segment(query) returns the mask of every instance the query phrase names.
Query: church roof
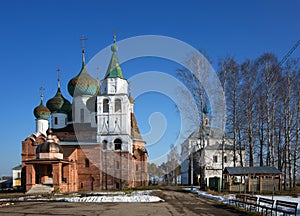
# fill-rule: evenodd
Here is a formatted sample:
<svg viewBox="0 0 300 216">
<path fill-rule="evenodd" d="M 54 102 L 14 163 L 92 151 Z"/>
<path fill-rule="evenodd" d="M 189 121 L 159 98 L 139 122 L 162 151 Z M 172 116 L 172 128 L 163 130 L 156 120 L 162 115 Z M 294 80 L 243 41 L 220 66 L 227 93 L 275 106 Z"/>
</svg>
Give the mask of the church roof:
<svg viewBox="0 0 300 216">
<path fill-rule="evenodd" d="M 134 113 L 131 113 L 131 135 L 133 139 L 142 140 L 142 137 L 139 130 L 136 119 Z"/>
<path fill-rule="evenodd" d="M 114 38 L 114 43 L 111 47 L 111 51 L 113 52 L 108 68 L 106 73 L 104 79 L 109 78 L 119 78 L 124 79 L 123 73 L 117 56 L 116 53 L 118 50 L 118 46 L 117 48 L 116 42 L 115 35 Z"/>
<path fill-rule="evenodd" d="M 22 169 L 22 165 L 18 165 L 14 167 L 13 166 L 12 170 L 21 170 Z"/>
<path fill-rule="evenodd" d="M 76 150 L 77 146 L 72 146 L 68 147 L 63 147 L 63 152 L 64 158 L 67 158 L 68 157 Z"/>
<path fill-rule="evenodd" d="M 205 147 L 205 150 L 222 150 L 223 146 L 222 148 L 222 144 L 215 144 L 213 145 L 209 145 Z M 231 144 L 225 144 L 224 146 L 224 150 L 234 150 L 234 146 Z M 243 147 L 236 147 L 236 150 L 245 150 L 245 148 Z"/>
<path fill-rule="evenodd" d="M 273 167 L 265 166 L 261 166 L 263 167 L 226 167 L 224 171 L 224 174 L 234 175 L 238 175 L 239 176 L 251 174 L 251 175 L 255 174 L 256 175 L 268 175 L 272 174 L 273 175 L 277 175 L 281 173 L 277 168 Z"/>
</svg>

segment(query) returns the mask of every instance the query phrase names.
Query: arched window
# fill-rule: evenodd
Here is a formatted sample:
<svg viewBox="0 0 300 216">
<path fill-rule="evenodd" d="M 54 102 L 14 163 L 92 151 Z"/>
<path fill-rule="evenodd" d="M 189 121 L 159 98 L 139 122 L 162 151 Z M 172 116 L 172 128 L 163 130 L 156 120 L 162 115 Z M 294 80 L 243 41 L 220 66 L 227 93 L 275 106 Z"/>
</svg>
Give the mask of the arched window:
<svg viewBox="0 0 300 216">
<path fill-rule="evenodd" d="M 119 139 L 115 139 L 114 143 L 115 149 L 116 150 L 121 150 L 122 141 Z"/>
<path fill-rule="evenodd" d="M 85 167 L 90 167 L 90 163 L 88 159 L 85 159 Z"/>
<path fill-rule="evenodd" d="M 108 99 L 104 99 L 103 102 L 103 113 L 108 113 L 109 111 L 109 100 Z"/>
<path fill-rule="evenodd" d="M 115 99 L 115 112 L 121 112 L 121 100 L 119 99 Z"/>
<path fill-rule="evenodd" d="M 108 144 L 107 140 L 103 140 L 102 142 L 103 146 L 103 149 L 106 150 L 107 148 L 107 142 Z"/>
<path fill-rule="evenodd" d="M 84 109 L 80 109 L 80 122 L 83 123 L 84 121 Z"/>
</svg>

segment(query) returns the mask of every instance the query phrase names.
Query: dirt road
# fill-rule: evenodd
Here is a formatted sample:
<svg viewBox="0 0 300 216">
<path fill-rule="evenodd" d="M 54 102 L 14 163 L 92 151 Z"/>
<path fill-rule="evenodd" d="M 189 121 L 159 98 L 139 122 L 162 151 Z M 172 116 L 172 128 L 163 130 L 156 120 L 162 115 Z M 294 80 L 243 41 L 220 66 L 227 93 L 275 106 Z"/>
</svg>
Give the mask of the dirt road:
<svg viewBox="0 0 300 216">
<path fill-rule="evenodd" d="M 56 202 L 18 202 L 11 206 L 4 207 L 0 208 L 0 215 L 18 216 L 29 215 L 57 215 L 62 216 L 85 215 L 118 216 L 116 215 L 129 216 L 135 216 L 139 215 L 144 216 L 149 215 L 161 216 L 168 216 L 186 215 L 190 216 L 197 215 L 216 215 L 220 216 L 239 215 L 248 215 L 243 212 L 238 211 L 220 204 L 199 197 L 193 194 L 181 192 L 164 190 L 160 192 L 155 193 L 166 201 L 165 202 L 155 203 L 78 203 Z"/>
</svg>

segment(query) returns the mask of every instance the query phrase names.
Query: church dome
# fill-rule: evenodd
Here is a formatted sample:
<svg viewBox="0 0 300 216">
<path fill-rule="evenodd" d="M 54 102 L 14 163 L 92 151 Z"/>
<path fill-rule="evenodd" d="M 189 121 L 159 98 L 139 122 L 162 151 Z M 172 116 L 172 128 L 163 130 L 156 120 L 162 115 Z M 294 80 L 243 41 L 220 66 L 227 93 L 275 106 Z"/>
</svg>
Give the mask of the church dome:
<svg viewBox="0 0 300 216">
<path fill-rule="evenodd" d="M 82 67 L 80 73 L 69 81 L 68 86 L 68 90 L 70 94 L 72 97 L 77 96 L 88 95 L 92 96 L 97 94 L 100 90 L 100 86 L 97 80 L 90 76 L 86 69 L 85 65 L 83 62 Z"/>
<path fill-rule="evenodd" d="M 55 137 L 57 137 L 52 135 L 52 130 L 49 128 L 47 131 L 47 141 L 37 146 L 36 151 L 37 158 L 42 159 L 52 159 L 50 158 L 59 159 L 63 159 L 63 150 L 61 146 L 54 141 Z"/>
<path fill-rule="evenodd" d="M 34 111 L 34 116 L 38 119 L 48 120 L 50 116 L 51 113 L 49 109 L 43 105 L 43 102 L 42 99 L 40 105 L 35 108 Z"/>
<path fill-rule="evenodd" d="M 63 113 L 67 114 L 71 111 L 72 107 L 72 105 L 68 100 L 63 97 L 62 97 L 64 100 L 64 102 L 62 106 L 58 111 L 59 113 Z"/>
<path fill-rule="evenodd" d="M 64 97 L 63 99 L 62 94 L 59 87 L 57 91 L 57 92 L 54 97 L 48 100 L 46 104 L 47 108 L 52 112 L 56 112 L 61 109 L 64 103 Z"/>
<path fill-rule="evenodd" d="M 36 150 L 37 155 L 38 154 L 43 153 L 63 153 L 63 151 L 62 147 L 58 144 L 54 142 L 46 142 L 44 143 L 43 143 L 39 145 L 38 146 Z"/>
</svg>

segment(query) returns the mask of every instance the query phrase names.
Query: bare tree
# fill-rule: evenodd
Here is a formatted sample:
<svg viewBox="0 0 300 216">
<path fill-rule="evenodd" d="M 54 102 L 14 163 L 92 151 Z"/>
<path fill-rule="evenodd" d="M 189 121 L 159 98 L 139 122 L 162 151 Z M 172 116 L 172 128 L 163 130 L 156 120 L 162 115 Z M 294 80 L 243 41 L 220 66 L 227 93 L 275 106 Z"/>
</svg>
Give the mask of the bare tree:
<svg viewBox="0 0 300 216">
<path fill-rule="evenodd" d="M 227 112 L 226 132 L 229 137 L 233 140 L 233 158 L 234 168 L 236 165 L 238 151 L 237 153 L 237 144 L 239 131 L 241 128 L 240 124 L 241 119 L 239 110 L 240 86 L 240 80 L 241 80 L 239 68 L 240 68 L 237 62 L 231 57 L 227 57 L 218 64 L 222 67 L 219 74 L 223 84 L 226 98 Z"/>
<path fill-rule="evenodd" d="M 249 166 L 254 166 L 254 124 L 255 118 L 254 120 L 255 102 L 255 87 L 257 75 L 257 71 L 255 67 L 254 68 L 250 60 L 246 60 L 241 66 L 241 70 L 243 86 L 240 100 L 243 102 L 243 109 L 245 110 L 246 116 L 245 114 L 245 119 L 242 123 L 245 128 L 245 138 L 249 151 Z"/>
</svg>

